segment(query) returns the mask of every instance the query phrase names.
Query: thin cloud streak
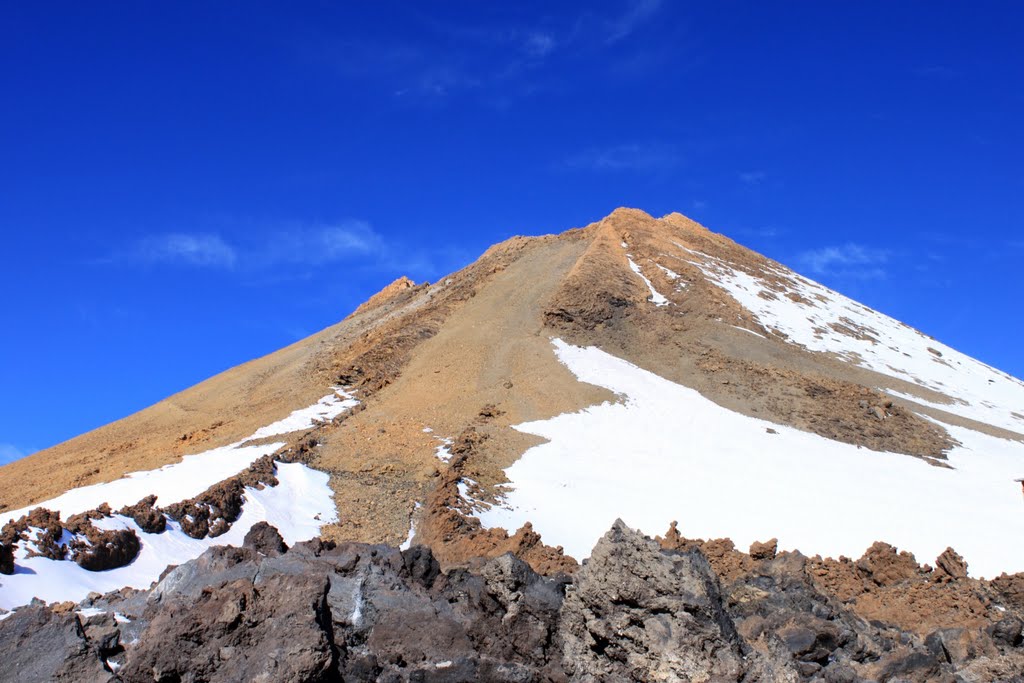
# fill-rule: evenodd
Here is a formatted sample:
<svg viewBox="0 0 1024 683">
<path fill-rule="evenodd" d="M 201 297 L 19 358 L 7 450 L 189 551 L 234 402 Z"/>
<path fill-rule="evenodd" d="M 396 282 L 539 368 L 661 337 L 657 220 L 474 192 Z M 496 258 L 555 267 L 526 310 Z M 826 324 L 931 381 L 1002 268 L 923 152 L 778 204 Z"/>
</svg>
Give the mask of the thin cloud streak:
<svg viewBox="0 0 1024 683">
<path fill-rule="evenodd" d="M 205 268 L 232 268 L 237 260 L 237 252 L 217 234 L 201 233 L 168 233 L 144 238 L 127 257 L 146 263 L 161 264 L 174 264 Z"/>
<path fill-rule="evenodd" d="M 883 266 L 889 261 L 891 254 L 888 250 L 875 248 L 853 243 L 847 243 L 842 245 L 824 247 L 803 252 L 797 256 L 797 261 L 815 275 L 828 275 L 861 279 L 883 278 L 887 275 Z"/>
<path fill-rule="evenodd" d="M 209 233 L 175 233 L 145 237 L 130 248 L 94 262 L 99 265 L 185 267 L 202 267 L 209 270 L 232 271 L 248 275 L 258 274 L 262 283 L 270 272 L 274 278 L 289 281 L 307 279 L 315 269 L 338 265 L 355 270 L 391 270 L 421 277 L 434 277 L 465 263 L 470 255 L 457 247 L 446 245 L 425 248 L 388 241 L 366 221 L 348 220 L 330 224 L 314 225 L 293 224 L 258 232 L 260 237 L 245 244 L 230 242 L 221 237 L 211 240 Z"/>
</svg>

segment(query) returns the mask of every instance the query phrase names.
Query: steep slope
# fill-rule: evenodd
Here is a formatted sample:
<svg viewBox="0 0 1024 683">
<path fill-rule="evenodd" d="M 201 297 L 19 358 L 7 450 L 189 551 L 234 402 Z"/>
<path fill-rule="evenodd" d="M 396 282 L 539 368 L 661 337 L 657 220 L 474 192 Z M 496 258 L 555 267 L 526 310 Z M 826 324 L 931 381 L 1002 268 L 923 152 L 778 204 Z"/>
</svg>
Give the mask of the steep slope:
<svg viewBox="0 0 1024 683">
<path fill-rule="evenodd" d="M 328 474 L 333 507 L 300 527 L 336 541 L 427 543 L 445 567 L 512 550 L 542 572 L 570 571 L 617 516 L 653 535 L 677 518 L 686 536 L 730 537 L 742 544 L 775 536 L 783 549 L 858 557 L 874 540 L 890 540 L 929 559 L 953 542 L 981 576 L 1024 569 L 1024 557 L 1004 541 L 1020 534 L 1020 477 L 1024 477 L 1024 384 L 829 290 L 675 213 L 658 220 L 634 209 L 620 209 L 596 223 L 555 236 L 511 239 L 488 250 L 476 263 L 432 285 L 399 279 L 336 326 L 264 358 L 239 366 L 137 414 L 0 469 L 0 522 L 17 521 L 38 504 L 61 512 L 60 521 L 38 514 L 0 537 L 0 573 L 8 552 L 11 566 L 70 561 L 28 555 L 73 555 L 71 546 L 115 529 L 136 534 L 144 551 L 159 542 L 139 521 L 168 518 L 170 531 L 215 544 L 214 532 L 237 522 L 231 541 L 256 517 L 242 517 L 284 463 Z M 140 516 L 115 511 L 155 493 L 136 472 L 177 465 L 185 455 L 216 459 L 221 468 L 187 488 L 164 488 Z M 94 521 L 70 523 L 71 516 L 87 511 Z M 263 457 L 260 474 L 240 475 Z"/>
</svg>

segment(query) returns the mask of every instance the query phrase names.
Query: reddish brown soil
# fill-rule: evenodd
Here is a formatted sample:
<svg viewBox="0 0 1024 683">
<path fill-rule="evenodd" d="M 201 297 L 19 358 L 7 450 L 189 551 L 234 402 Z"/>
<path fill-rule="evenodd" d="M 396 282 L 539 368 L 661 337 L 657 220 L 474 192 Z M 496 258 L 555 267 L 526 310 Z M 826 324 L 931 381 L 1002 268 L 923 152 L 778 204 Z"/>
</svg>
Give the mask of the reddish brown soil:
<svg viewBox="0 0 1024 683">
<path fill-rule="evenodd" d="M 935 567 L 920 565 L 912 554 L 903 552 L 884 542 L 876 542 L 857 560 L 814 557 L 806 558 L 798 553 L 778 553 L 796 556 L 817 589 L 869 622 L 877 622 L 918 634 L 922 639 L 935 630 L 949 628 L 976 629 L 989 627 L 999 622 L 1006 615 L 995 606 L 1008 603 L 1019 607 L 1024 596 L 1024 574 L 1005 575 L 989 582 L 968 578 L 963 560 L 950 549 L 943 553 Z M 752 544 L 749 554 L 737 550 L 729 539 L 688 539 L 681 537 L 674 523 L 665 535 L 656 539 L 664 547 L 670 549 L 701 548 L 726 588 L 758 572 L 763 562 L 776 556 L 773 542 Z"/>
</svg>

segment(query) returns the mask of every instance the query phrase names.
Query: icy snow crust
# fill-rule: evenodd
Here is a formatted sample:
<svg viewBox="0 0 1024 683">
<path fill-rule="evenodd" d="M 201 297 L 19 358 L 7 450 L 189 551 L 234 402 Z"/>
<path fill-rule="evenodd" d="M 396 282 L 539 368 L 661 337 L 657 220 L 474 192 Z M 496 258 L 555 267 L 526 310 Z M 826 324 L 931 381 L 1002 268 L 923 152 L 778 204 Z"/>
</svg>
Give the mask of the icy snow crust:
<svg viewBox="0 0 1024 683">
<path fill-rule="evenodd" d="M 1024 433 L 1024 383 L 953 349 L 892 318 L 868 308 L 834 291 L 783 268 L 765 267 L 766 274 L 783 285 L 784 291 L 760 278 L 738 269 L 718 258 L 677 245 L 696 259 L 686 261 L 698 267 L 712 281 L 724 289 L 756 318 L 761 325 L 812 351 L 829 352 L 857 365 L 951 396 L 955 401 L 950 404 L 929 403 L 916 397 L 889 391 L 893 394 L 980 422 Z M 795 295 L 799 300 L 790 299 L 787 294 Z M 841 333 L 837 327 L 855 335 Z"/>
<path fill-rule="evenodd" d="M 688 389 L 594 348 L 579 348 L 554 340 L 557 356 L 580 380 L 614 391 L 621 399 L 545 420 L 516 425 L 517 429 L 549 440 L 532 448 L 505 472 L 511 483 L 502 503 L 478 514 L 485 526 L 517 529 L 529 520 L 549 545 L 560 545 L 578 560 L 588 556 L 592 547 L 617 517 L 649 534 L 662 533 L 677 519 L 684 536 L 707 538 L 730 537 L 742 550 L 752 542 L 777 537 L 781 549 L 798 549 L 807 554 L 859 557 L 875 540 L 885 540 L 929 563 L 950 545 L 966 558 L 973 576 L 991 577 L 1000 573 L 1024 571 L 1024 546 L 1017 542 L 1024 532 L 1020 484 L 1014 480 L 1024 475 L 1024 444 L 952 426 L 943 425 L 962 445 L 949 452 L 949 470 L 906 455 L 871 451 L 730 411 Z"/>
<path fill-rule="evenodd" d="M 146 589 L 169 564 L 180 564 L 196 557 L 213 545 L 239 545 L 252 525 L 263 520 L 277 527 L 288 544 L 316 537 L 321 526 L 338 520 L 327 475 L 298 464 L 275 463 L 279 485 L 261 490 L 246 488 L 243 512 L 228 532 L 215 538 L 193 539 L 182 532 L 178 524 L 169 520 L 163 534 L 145 534 L 131 519 L 118 515 L 93 522 L 99 529 L 133 528 L 142 542 L 139 556 L 127 567 L 101 572 L 90 572 L 69 561 L 56 561 L 40 557 L 27 558 L 23 543 L 16 549 L 16 574 L 0 577 L 0 608 L 7 609 L 27 603 L 35 596 L 47 601 L 82 600 L 90 591 L 106 592 L 126 586 Z M 288 417 L 257 430 L 253 435 L 237 443 L 184 457 L 181 462 L 154 470 L 131 473 L 116 481 L 73 489 L 53 499 L 0 514 L 0 526 L 39 506 L 60 512 L 64 520 L 71 515 L 93 509 L 105 502 L 115 509 L 134 504 L 147 495 L 157 495 L 159 505 L 167 505 L 196 496 L 218 482 L 238 474 L 256 460 L 283 447 L 284 441 L 245 447 L 246 442 L 312 428 L 324 420 L 332 419 L 359 402 L 349 394 L 338 388 L 312 406 L 292 412 Z"/>
</svg>

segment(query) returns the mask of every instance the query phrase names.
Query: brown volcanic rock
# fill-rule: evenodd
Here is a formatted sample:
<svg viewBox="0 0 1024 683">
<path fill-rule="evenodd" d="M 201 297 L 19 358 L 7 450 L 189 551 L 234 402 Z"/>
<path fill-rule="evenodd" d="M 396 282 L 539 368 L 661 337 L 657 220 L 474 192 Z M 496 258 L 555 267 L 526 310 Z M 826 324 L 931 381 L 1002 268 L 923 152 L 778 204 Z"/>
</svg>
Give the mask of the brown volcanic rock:
<svg viewBox="0 0 1024 683">
<path fill-rule="evenodd" d="M 1019 609 L 1024 609 L 1024 573 L 1008 574 L 1004 573 L 988 582 L 988 584 L 995 592 L 1001 596 L 1002 600 Z"/>
<path fill-rule="evenodd" d="M 441 475 L 421 517 L 422 522 L 417 531 L 417 540 L 431 548 L 444 566 L 460 565 L 472 558 L 489 558 L 511 553 L 527 562 L 534 570 L 544 575 L 574 572 L 578 565 L 574 559 L 563 554 L 561 547 L 555 548 L 545 545 L 529 523 L 511 535 L 501 529 L 484 529 L 479 520 L 471 515 L 459 493 L 458 487 L 466 463 L 481 447 L 488 438 L 471 427 L 460 434 L 449 450 L 452 456 L 445 473 Z"/>
<path fill-rule="evenodd" d="M 41 556 L 56 560 L 63 560 L 66 552 L 59 542 L 63 534 L 63 529 L 59 513 L 45 508 L 34 508 L 27 514 L 16 520 L 9 521 L 0 532 L 0 542 L 10 546 L 15 544 L 29 542 L 29 527 L 40 530 L 32 541 L 33 546 L 29 550 L 29 556 Z"/>
<path fill-rule="evenodd" d="M 243 547 L 252 549 L 264 555 L 271 556 L 276 556 L 287 552 L 288 547 L 276 528 L 264 521 L 261 521 L 253 525 L 246 534 L 243 541 Z"/>
<path fill-rule="evenodd" d="M 126 566 L 137 557 L 140 549 L 140 541 L 134 530 L 124 529 L 102 531 L 90 526 L 91 531 L 85 534 L 86 541 L 76 539 L 69 544 L 71 554 L 69 558 L 88 571 L 103 571 Z"/>
<path fill-rule="evenodd" d="M 118 511 L 118 514 L 132 518 L 145 533 L 163 533 L 166 529 L 166 517 L 156 507 L 156 496 L 151 495 L 145 497 L 134 505 L 125 507 Z"/>
<path fill-rule="evenodd" d="M 14 557 L 13 546 L 6 543 L 0 542 L 0 574 L 10 575 L 14 573 Z"/>
<path fill-rule="evenodd" d="M 404 293 L 408 290 L 412 289 L 416 287 L 415 282 L 405 276 L 402 276 L 397 279 L 372 296 L 365 302 L 356 309 L 355 313 L 361 313 L 373 308 L 380 306 Z"/>
<path fill-rule="evenodd" d="M 263 456 L 251 464 L 247 469 L 235 476 L 214 485 L 196 497 L 172 504 L 163 508 L 169 517 L 179 523 L 183 532 L 193 538 L 217 537 L 227 532 L 240 515 L 242 511 L 246 487 L 261 488 L 265 485 L 277 486 L 273 456 Z"/>
<path fill-rule="evenodd" d="M 961 579 L 967 577 L 967 564 L 962 557 L 951 548 L 948 548 L 936 558 L 936 567 L 941 570 L 951 579 Z"/>
<path fill-rule="evenodd" d="M 912 553 L 898 552 L 896 548 L 886 543 L 876 542 L 869 548 L 858 562 L 857 567 L 873 581 L 880 586 L 887 586 L 916 576 L 921 570 Z"/>
</svg>

